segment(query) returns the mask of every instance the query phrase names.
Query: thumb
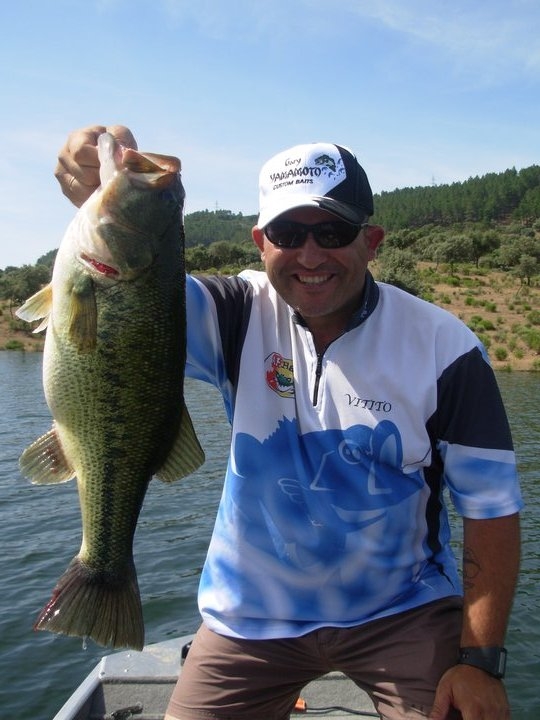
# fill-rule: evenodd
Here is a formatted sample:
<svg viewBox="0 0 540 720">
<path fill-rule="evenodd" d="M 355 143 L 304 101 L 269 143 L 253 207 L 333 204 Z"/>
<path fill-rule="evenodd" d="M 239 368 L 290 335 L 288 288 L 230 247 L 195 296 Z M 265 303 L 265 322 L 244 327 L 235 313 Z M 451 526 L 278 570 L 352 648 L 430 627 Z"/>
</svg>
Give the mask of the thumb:
<svg viewBox="0 0 540 720">
<path fill-rule="evenodd" d="M 433 706 L 431 712 L 428 717 L 428 720 L 446 720 L 451 707 L 451 699 L 449 693 L 445 691 L 445 689 L 440 684 L 435 695 Z"/>
<path fill-rule="evenodd" d="M 130 129 L 124 126 L 120 125 L 110 125 L 103 129 L 110 133 L 121 145 L 128 148 L 137 149 L 137 143 Z"/>
</svg>

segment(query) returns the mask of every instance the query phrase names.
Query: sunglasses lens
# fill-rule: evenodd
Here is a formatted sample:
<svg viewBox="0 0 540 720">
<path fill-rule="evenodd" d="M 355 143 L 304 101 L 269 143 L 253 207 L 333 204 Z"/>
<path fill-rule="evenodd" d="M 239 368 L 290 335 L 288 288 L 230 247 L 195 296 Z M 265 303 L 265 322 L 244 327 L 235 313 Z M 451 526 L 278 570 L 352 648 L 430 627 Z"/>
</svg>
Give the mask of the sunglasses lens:
<svg viewBox="0 0 540 720">
<path fill-rule="evenodd" d="M 352 243 L 360 231 L 361 226 L 352 224 L 342 221 L 333 221 L 310 225 L 288 221 L 281 221 L 277 220 L 268 224 L 265 229 L 266 237 L 276 246 L 284 248 L 297 248 L 302 246 L 308 234 L 312 233 L 319 246 L 326 249 L 340 248 Z"/>
<path fill-rule="evenodd" d="M 297 248 L 301 246 L 305 240 L 307 235 L 305 231 L 305 226 L 301 224 L 287 221 L 275 221 L 268 224 L 265 229 L 265 233 L 268 239 L 276 246 L 286 248 Z"/>
<path fill-rule="evenodd" d="M 355 239 L 359 232 L 359 226 L 340 221 L 334 221 L 332 222 L 322 223 L 317 226 L 314 235 L 317 242 L 321 247 L 328 249 L 344 247 L 349 244 Z"/>
</svg>

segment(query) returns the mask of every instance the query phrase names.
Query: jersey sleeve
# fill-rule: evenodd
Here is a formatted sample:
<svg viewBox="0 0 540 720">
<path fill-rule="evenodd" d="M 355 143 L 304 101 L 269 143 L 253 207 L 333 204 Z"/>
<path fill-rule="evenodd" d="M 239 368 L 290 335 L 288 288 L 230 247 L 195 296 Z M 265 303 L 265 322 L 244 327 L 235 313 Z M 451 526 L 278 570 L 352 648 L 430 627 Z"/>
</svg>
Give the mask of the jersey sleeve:
<svg viewBox="0 0 540 720">
<path fill-rule="evenodd" d="M 456 509 L 461 515 L 475 519 L 491 518 L 511 514 L 520 510 L 522 505 L 511 433 L 506 413 L 494 373 L 481 350 L 477 347 L 458 358 L 444 371 L 438 382 L 438 406 L 435 431 L 437 439 L 437 447 L 444 465 L 444 477 Z"/>
<path fill-rule="evenodd" d="M 250 288 L 247 282 L 238 277 L 211 276 L 198 278 L 188 275 L 186 279 L 187 349 L 186 364 L 186 376 L 213 384 L 219 389 L 223 396 L 228 417 L 231 421 L 233 408 L 239 361 L 249 315 L 250 301 Z"/>
</svg>

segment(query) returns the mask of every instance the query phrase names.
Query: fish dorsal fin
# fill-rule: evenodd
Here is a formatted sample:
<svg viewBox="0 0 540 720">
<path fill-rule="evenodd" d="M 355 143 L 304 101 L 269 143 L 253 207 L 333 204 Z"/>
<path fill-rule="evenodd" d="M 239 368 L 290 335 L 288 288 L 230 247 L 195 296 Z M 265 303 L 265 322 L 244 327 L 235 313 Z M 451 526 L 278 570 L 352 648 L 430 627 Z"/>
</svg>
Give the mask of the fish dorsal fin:
<svg viewBox="0 0 540 720">
<path fill-rule="evenodd" d="M 165 482 L 171 482 L 186 476 L 198 469 L 203 463 L 205 458 L 203 449 L 201 447 L 194 430 L 191 418 L 185 404 L 183 406 L 180 427 L 176 439 L 170 452 L 165 462 L 156 474 L 157 478 Z"/>
<path fill-rule="evenodd" d="M 37 439 L 22 453 L 19 462 L 21 474 L 29 479 L 35 484 L 49 484 L 67 482 L 75 477 L 74 470 L 68 466 L 54 426 L 50 431 Z"/>
<path fill-rule="evenodd" d="M 48 284 L 26 300 L 22 306 L 16 310 L 17 317 L 28 322 L 32 322 L 42 318 L 42 322 L 33 330 L 34 334 L 46 329 L 52 309 L 52 284 Z"/>
</svg>

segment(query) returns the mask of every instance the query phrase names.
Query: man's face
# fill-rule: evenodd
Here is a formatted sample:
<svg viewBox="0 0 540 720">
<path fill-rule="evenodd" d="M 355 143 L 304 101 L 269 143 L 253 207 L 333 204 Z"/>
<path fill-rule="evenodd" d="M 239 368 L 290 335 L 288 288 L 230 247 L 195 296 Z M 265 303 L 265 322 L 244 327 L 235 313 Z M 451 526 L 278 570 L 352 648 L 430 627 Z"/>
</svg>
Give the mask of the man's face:
<svg viewBox="0 0 540 720">
<path fill-rule="evenodd" d="M 270 281 L 280 296 L 293 308 L 298 311 L 312 330 L 323 325 L 328 329 L 334 326 L 337 334 L 343 332 L 353 312 L 358 308 L 363 288 L 368 263 L 374 256 L 383 236 L 382 228 L 372 226 L 361 229 L 353 242 L 345 247 L 332 249 L 321 248 L 310 233 L 301 248 L 280 248 L 272 244 L 260 228 L 253 228 L 253 238 L 260 251 Z M 289 211 L 280 216 L 278 220 L 289 220 L 311 225 L 324 222 L 337 220 L 336 216 L 324 210 L 306 207 Z"/>
</svg>

